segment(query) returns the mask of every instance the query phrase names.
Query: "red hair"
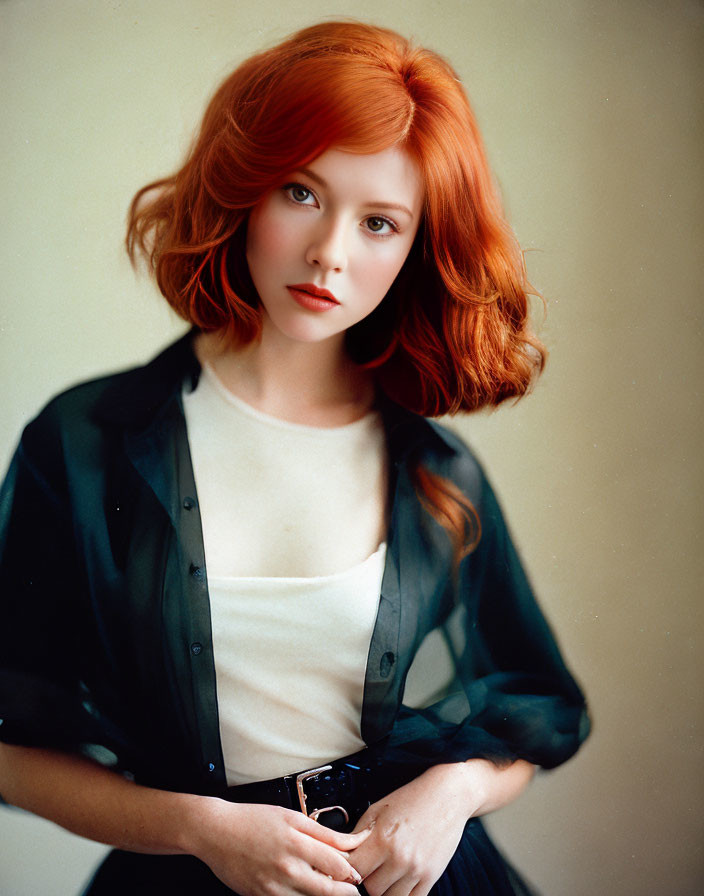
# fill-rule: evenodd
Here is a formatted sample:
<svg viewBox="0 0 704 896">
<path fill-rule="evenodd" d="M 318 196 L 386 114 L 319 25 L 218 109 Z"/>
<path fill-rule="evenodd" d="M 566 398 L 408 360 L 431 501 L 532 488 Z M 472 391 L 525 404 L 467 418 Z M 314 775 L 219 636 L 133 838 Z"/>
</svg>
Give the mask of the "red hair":
<svg viewBox="0 0 704 896">
<path fill-rule="evenodd" d="M 402 405 L 428 416 L 472 410 L 524 394 L 546 355 L 528 323 L 528 285 L 522 253 L 505 219 L 472 111 L 455 71 L 437 54 L 415 46 L 391 30 L 359 23 L 337 22 L 314 25 L 244 62 L 219 86 L 206 111 L 198 137 L 183 167 L 175 175 L 144 187 L 134 198 L 129 212 L 127 246 L 133 262 L 138 254 L 147 256 L 163 295 L 181 316 L 203 330 L 228 330 L 239 343 L 258 337 L 261 325 L 259 302 L 247 269 L 244 247 L 248 211 L 290 174 L 333 146 L 356 152 L 376 152 L 395 145 L 403 146 L 419 164 L 426 185 L 423 221 L 408 260 L 385 300 L 371 316 L 348 332 L 348 347 L 353 359 L 374 369 L 379 385 Z"/>
<path fill-rule="evenodd" d="M 127 248 L 134 263 L 138 253 L 147 257 L 163 295 L 181 316 L 202 330 L 227 330 L 239 344 L 257 338 L 261 329 L 261 308 L 244 257 L 248 211 L 290 175 L 332 147 L 371 154 L 395 145 L 405 148 L 419 165 L 426 186 L 423 218 L 411 252 L 393 286 L 377 310 L 347 332 L 347 347 L 354 360 L 374 370 L 378 385 L 397 402 L 427 417 L 476 409 L 524 394 L 544 364 L 545 350 L 529 327 L 528 284 L 522 253 L 506 221 L 472 110 L 455 71 L 436 53 L 416 46 L 389 29 L 351 22 L 331 22 L 303 29 L 282 43 L 245 61 L 223 82 L 209 103 L 196 141 L 183 167 L 173 176 L 148 185 L 136 194 L 128 215 Z M 420 466 L 413 472 L 421 502 L 450 535 L 457 563 L 477 542 L 480 532 L 479 520 L 469 501 L 452 482 Z"/>
</svg>

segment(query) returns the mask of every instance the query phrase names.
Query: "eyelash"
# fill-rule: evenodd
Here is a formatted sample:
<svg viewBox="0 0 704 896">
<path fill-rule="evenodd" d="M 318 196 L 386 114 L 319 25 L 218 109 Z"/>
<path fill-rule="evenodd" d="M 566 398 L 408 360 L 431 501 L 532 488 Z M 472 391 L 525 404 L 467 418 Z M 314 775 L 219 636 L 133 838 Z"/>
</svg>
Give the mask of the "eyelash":
<svg viewBox="0 0 704 896">
<path fill-rule="evenodd" d="M 398 232 L 399 229 L 393 220 L 381 215 L 371 215 L 366 218 L 365 221 L 375 220 L 380 221 L 388 225 L 391 229 L 391 233 L 382 233 L 367 229 L 367 232 L 373 237 L 380 239 L 384 239 L 389 237 Z M 316 198 L 312 190 L 300 183 L 293 182 L 283 185 L 282 190 L 292 204 L 299 205 L 307 205 L 310 203 L 295 200 L 291 194 L 294 189 L 302 190 L 309 195 L 305 198 L 311 197 Z"/>
</svg>

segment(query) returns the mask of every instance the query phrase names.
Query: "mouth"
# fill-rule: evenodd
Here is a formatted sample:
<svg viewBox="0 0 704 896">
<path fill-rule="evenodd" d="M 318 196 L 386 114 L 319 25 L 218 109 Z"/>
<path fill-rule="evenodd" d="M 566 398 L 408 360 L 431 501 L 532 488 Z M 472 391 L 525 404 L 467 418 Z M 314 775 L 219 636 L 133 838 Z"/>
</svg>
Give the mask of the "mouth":
<svg viewBox="0 0 704 896">
<path fill-rule="evenodd" d="M 297 303 L 308 310 L 317 311 L 329 310 L 339 305 L 340 303 L 331 292 L 316 286 L 310 283 L 288 285 L 287 288 L 294 299 Z"/>
</svg>

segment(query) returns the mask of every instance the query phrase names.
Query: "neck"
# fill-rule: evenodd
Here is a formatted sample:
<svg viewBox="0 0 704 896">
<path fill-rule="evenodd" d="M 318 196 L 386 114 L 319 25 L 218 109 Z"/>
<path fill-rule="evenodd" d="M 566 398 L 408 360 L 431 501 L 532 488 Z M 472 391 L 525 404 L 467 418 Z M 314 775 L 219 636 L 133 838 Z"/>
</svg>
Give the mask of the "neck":
<svg viewBox="0 0 704 896">
<path fill-rule="evenodd" d="M 287 421 L 325 427 L 344 425 L 362 417 L 371 407 L 374 392 L 371 375 L 352 362 L 344 350 L 344 333 L 319 342 L 304 343 L 288 339 L 268 323 L 265 317 L 261 339 L 244 346 L 234 347 L 226 343 L 216 334 L 201 334 L 196 341 L 196 352 L 201 360 L 207 360 L 223 384 L 237 396 L 263 412 Z"/>
</svg>

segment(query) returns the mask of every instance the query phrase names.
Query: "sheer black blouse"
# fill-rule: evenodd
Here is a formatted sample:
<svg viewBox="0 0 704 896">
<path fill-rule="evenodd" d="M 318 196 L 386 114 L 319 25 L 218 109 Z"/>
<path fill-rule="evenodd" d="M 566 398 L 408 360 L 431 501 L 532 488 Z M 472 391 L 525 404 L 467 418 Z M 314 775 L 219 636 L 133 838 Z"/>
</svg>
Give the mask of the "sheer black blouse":
<svg viewBox="0 0 704 896">
<path fill-rule="evenodd" d="M 194 389 L 201 369 L 192 349 L 193 330 L 144 366 L 76 386 L 53 399 L 24 432 L 0 492 L 0 740 L 81 752 L 129 774 L 142 783 L 174 790 L 213 794 L 226 786 L 220 742 L 206 571 L 198 504 L 181 401 L 182 386 Z M 537 605 L 489 483 L 471 451 L 449 431 L 384 399 L 381 403 L 390 459 L 390 526 L 379 608 L 367 662 L 361 732 L 366 743 L 383 745 L 387 760 L 413 775 L 432 764 L 481 756 L 499 761 L 519 757 L 549 768 L 571 757 L 590 729 L 583 695 L 564 664 L 553 635 Z M 450 540 L 419 502 L 410 472 L 418 463 L 453 480 L 472 502 L 481 523 L 481 539 L 454 575 Z M 454 677 L 441 697 L 428 707 L 411 709 L 402 703 L 406 676 L 421 642 L 437 628 L 454 664 Z"/>
</svg>

